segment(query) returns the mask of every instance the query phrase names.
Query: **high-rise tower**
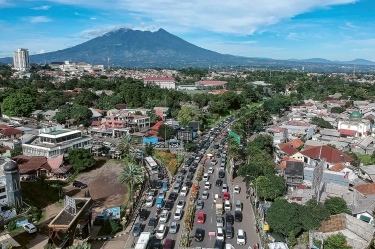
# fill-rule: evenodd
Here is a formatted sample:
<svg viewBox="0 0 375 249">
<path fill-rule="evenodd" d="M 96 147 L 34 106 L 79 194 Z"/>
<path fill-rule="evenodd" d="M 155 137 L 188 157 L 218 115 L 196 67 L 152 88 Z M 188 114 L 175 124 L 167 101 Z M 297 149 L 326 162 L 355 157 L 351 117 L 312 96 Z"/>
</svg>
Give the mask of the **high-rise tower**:
<svg viewBox="0 0 375 249">
<path fill-rule="evenodd" d="M 29 60 L 29 54 L 28 49 L 20 48 L 18 50 L 13 52 L 13 56 L 14 66 L 15 69 L 20 71 L 24 71 L 28 69 L 29 69 L 30 65 Z"/>
</svg>

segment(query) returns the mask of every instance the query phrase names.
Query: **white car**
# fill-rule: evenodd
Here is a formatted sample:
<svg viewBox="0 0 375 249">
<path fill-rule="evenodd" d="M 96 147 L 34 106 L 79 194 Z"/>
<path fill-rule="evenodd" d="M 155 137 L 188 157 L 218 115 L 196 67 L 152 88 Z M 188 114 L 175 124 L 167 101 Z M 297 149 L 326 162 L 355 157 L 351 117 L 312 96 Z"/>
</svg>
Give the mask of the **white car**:
<svg viewBox="0 0 375 249">
<path fill-rule="evenodd" d="M 154 203 L 154 198 L 152 196 L 148 196 L 146 200 L 145 206 L 148 207 L 152 207 Z"/>
<path fill-rule="evenodd" d="M 158 198 L 163 198 L 164 199 L 165 198 L 165 194 L 166 194 L 164 190 L 160 190 L 159 193 Z"/>
<path fill-rule="evenodd" d="M 222 192 L 224 193 L 225 192 L 229 192 L 228 189 L 227 184 L 223 184 L 222 187 Z"/>
<path fill-rule="evenodd" d="M 177 208 L 174 215 L 174 220 L 181 220 L 182 216 L 182 210 L 183 209 Z"/>
<path fill-rule="evenodd" d="M 33 224 L 29 223 L 25 223 L 27 224 L 23 225 L 24 230 L 29 233 L 31 233 L 29 234 L 33 233 L 37 232 L 37 229 Z"/>
<path fill-rule="evenodd" d="M 245 245 L 246 243 L 246 236 L 244 232 L 244 230 L 240 229 L 238 229 L 237 238 L 237 244 L 240 245 Z"/>
<path fill-rule="evenodd" d="M 216 203 L 216 199 L 219 198 L 220 198 L 222 197 L 218 195 L 220 194 L 216 194 L 215 193 L 213 202 Z"/>
<path fill-rule="evenodd" d="M 169 216 L 169 212 L 167 210 L 163 210 L 160 216 L 160 220 L 159 218 L 160 223 L 167 223 Z"/>
<path fill-rule="evenodd" d="M 185 202 L 184 200 L 179 200 L 176 207 L 182 209 L 184 208 Z"/>
<path fill-rule="evenodd" d="M 224 241 L 224 236 L 225 238 L 224 233 L 224 232 L 222 228 L 223 227 L 217 227 L 217 231 L 216 236 L 217 240 L 221 240 Z"/>
<path fill-rule="evenodd" d="M 209 195 L 208 191 L 203 191 L 202 196 L 201 200 L 202 198 L 203 200 L 206 199 L 207 200 L 209 196 Z"/>
<path fill-rule="evenodd" d="M 187 196 L 188 188 L 189 187 L 186 186 L 182 187 L 182 189 L 180 193 L 180 196 Z"/>
<path fill-rule="evenodd" d="M 204 189 L 209 190 L 211 186 L 210 182 L 206 181 L 208 182 L 205 182 L 205 184 Z"/>
<path fill-rule="evenodd" d="M 241 189 L 239 185 L 235 185 L 234 189 L 234 193 L 237 194 L 239 194 L 241 190 Z"/>
<path fill-rule="evenodd" d="M 224 207 L 225 211 L 231 211 L 231 204 L 229 200 L 225 200 L 224 203 Z"/>
<path fill-rule="evenodd" d="M 213 167 L 209 167 L 208 172 L 210 174 L 212 174 L 214 171 Z"/>
<path fill-rule="evenodd" d="M 203 178 L 204 181 L 208 181 L 209 178 L 208 173 L 204 173 Z"/>
<path fill-rule="evenodd" d="M 166 230 L 166 228 L 164 224 L 161 224 L 157 230 L 156 231 L 155 235 L 157 239 L 164 239 L 165 234 Z"/>
</svg>

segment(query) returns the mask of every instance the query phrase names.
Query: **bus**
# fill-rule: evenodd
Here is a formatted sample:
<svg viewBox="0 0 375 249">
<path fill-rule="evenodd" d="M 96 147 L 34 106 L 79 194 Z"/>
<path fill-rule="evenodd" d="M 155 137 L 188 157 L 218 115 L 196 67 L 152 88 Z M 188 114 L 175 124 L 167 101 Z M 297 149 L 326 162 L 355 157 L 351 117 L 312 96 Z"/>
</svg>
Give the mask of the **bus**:
<svg viewBox="0 0 375 249">
<path fill-rule="evenodd" d="M 146 157 L 144 158 L 146 162 L 146 163 L 151 169 L 153 171 L 158 172 L 158 165 L 153 158 L 149 156 L 150 157 Z"/>
<path fill-rule="evenodd" d="M 140 235 L 140 236 L 137 243 L 134 248 L 135 249 L 146 249 L 148 244 L 151 237 L 151 233 L 149 232 L 142 232 Z"/>
</svg>

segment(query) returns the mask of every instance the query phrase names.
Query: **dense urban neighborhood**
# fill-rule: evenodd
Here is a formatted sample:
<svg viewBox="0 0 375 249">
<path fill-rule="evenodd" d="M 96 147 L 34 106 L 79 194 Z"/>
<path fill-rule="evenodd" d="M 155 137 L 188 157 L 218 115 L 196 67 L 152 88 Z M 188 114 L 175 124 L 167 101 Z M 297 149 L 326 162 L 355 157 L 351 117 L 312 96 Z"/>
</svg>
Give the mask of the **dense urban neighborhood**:
<svg viewBox="0 0 375 249">
<path fill-rule="evenodd" d="M 272 71 L 258 68 L 212 70 L 191 68 L 179 69 L 138 69 L 116 68 L 69 61 L 38 65 L 17 59 L 17 65 L 0 65 L 0 98 L 1 106 L 0 139 L 0 171 L 1 243 L 4 248 L 77 248 L 133 248 L 137 249 L 156 248 L 285 249 L 292 248 L 357 249 L 374 248 L 375 172 L 375 75 L 371 73 L 312 73 L 295 70 Z M 20 58 L 28 58 L 27 49 L 20 49 L 14 54 L 25 53 Z"/>
</svg>

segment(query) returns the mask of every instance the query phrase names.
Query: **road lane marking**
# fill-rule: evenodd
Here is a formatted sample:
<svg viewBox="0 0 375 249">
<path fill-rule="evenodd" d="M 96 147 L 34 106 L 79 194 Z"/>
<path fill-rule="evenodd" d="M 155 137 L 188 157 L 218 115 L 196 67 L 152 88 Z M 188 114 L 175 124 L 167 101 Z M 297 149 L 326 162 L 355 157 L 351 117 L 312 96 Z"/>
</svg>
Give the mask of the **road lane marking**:
<svg viewBox="0 0 375 249">
<path fill-rule="evenodd" d="M 211 215 L 211 223 L 213 223 L 213 220 Z"/>
</svg>

